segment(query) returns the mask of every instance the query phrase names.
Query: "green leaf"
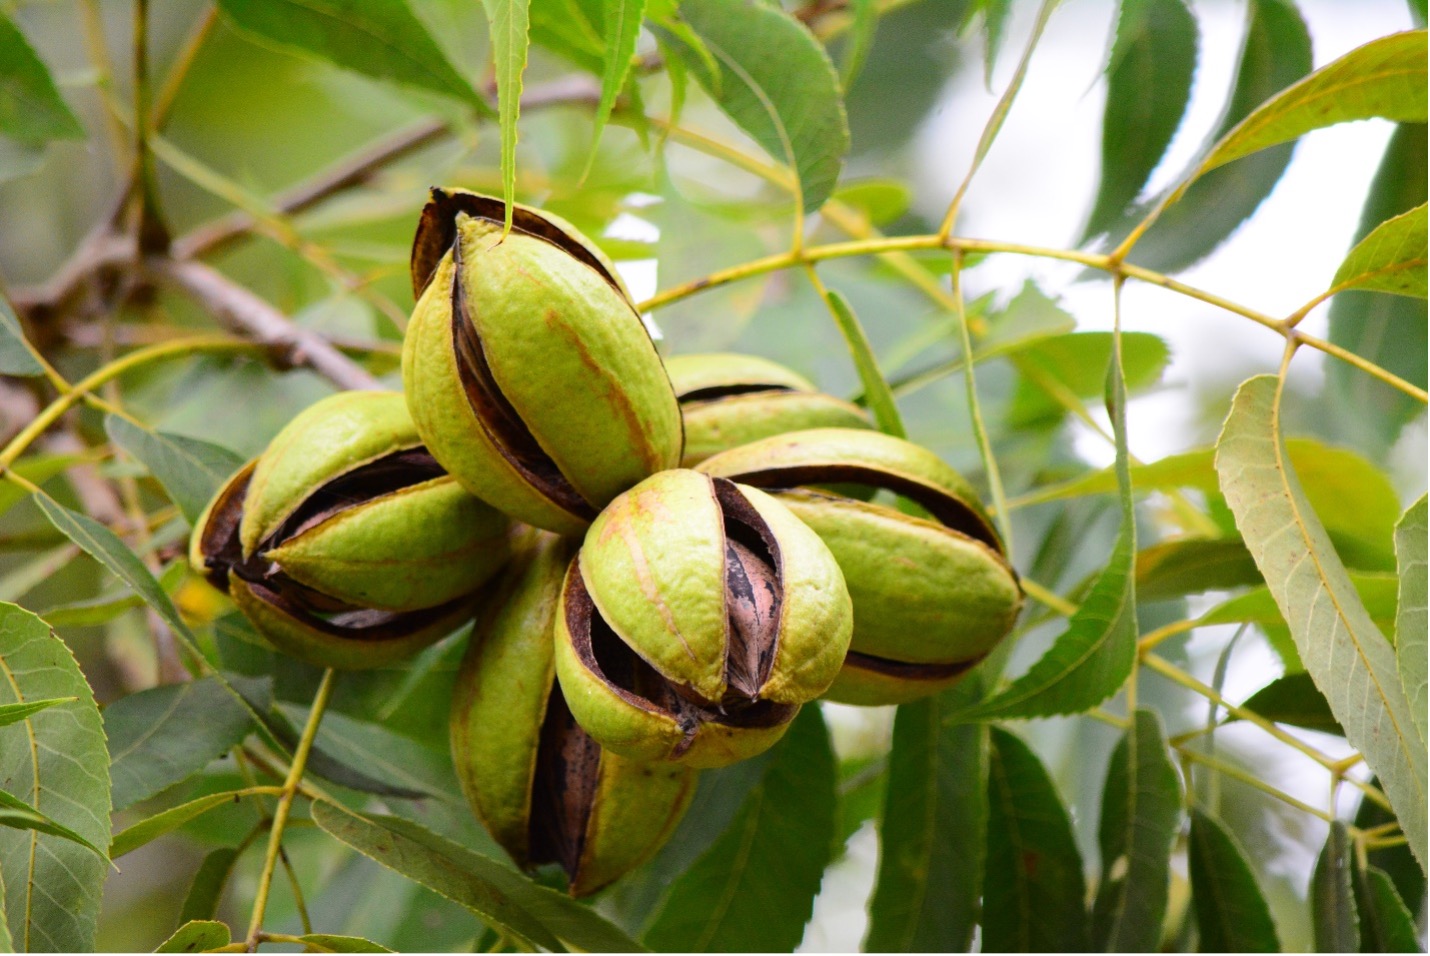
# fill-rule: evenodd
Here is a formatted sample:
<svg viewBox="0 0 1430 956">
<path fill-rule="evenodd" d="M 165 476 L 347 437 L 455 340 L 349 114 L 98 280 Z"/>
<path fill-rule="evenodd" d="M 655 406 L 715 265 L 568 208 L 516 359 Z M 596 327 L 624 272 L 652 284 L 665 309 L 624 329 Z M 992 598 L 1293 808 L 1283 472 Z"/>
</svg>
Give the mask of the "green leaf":
<svg viewBox="0 0 1430 956">
<path fill-rule="evenodd" d="M 198 953 L 228 945 L 230 941 L 230 931 L 227 925 L 221 922 L 210 920 L 195 920 L 184 924 L 168 939 L 156 949 L 156 953 Z"/>
<path fill-rule="evenodd" d="M 1090 943 L 1082 861 L 1071 827 L 1069 816 L 1054 784 L 1035 753 L 1018 736 L 996 727 L 991 729 L 988 793 L 989 815 L 982 918 L 984 952 L 1087 952 Z"/>
<path fill-rule="evenodd" d="M 5 297 L 0 293 L 0 374 L 21 377 L 36 377 L 44 374 L 44 370 L 25 338 L 19 321 Z M 0 25 L 5 21 L 0 13 Z"/>
<path fill-rule="evenodd" d="M 1168 897 L 1171 849 L 1181 814 L 1181 797 L 1179 777 L 1169 757 L 1160 717 L 1153 710 L 1137 709 L 1131 725 L 1112 754 L 1105 783 L 1099 827 L 1099 842 L 1103 870 L 1093 914 L 1094 947 L 1111 952 L 1159 951 Z"/>
<path fill-rule="evenodd" d="M 302 940 L 316 947 L 321 947 L 320 951 L 344 953 L 388 953 L 394 951 L 370 940 L 360 937 L 316 933 L 302 935 Z"/>
<path fill-rule="evenodd" d="M 845 183 L 838 188 L 833 195 L 834 200 L 857 210 L 873 225 L 880 227 L 896 220 L 907 212 L 912 201 L 912 192 L 908 185 L 896 179 L 864 179 Z"/>
<path fill-rule="evenodd" d="M 955 714 L 956 719 L 1024 718 L 1083 712 L 1114 695 L 1131 674 L 1135 661 L 1137 635 L 1136 588 L 1133 574 L 1137 540 L 1126 428 L 1127 381 L 1124 346 L 1133 336 L 1120 332 L 1112 334 L 1112 360 L 1106 367 L 1107 406 L 1112 422 L 1116 446 L 1116 470 L 1122 521 L 1110 560 L 1098 575 L 1066 629 L 1031 667 L 995 696 L 966 713 Z"/>
<path fill-rule="evenodd" d="M 245 462 L 242 458 L 229 450 L 201 440 L 149 430 L 117 416 L 107 415 L 105 421 L 105 429 L 111 440 L 143 464 L 164 488 L 192 527 L 219 489 Z"/>
<path fill-rule="evenodd" d="M 1423 203 L 1414 209 L 1384 222 L 1353 248 L 1336 273 L 1331 285 L 1336 292 L 1353 289 L 1378 291 L 1425 299 L 1427 292 L 1427 208 Z"/>
<path fill-rule="evenodd" d="M 336 784 L 361 792 L 402 799 L 419 799 L 432 795 L 424 789 L 401 786 L 373 776 L 355 768 L 353 764 L 369 766 L 365 758 L 353 759 L 351 753 L 345 755 L 348 759 L 330 753 L 325 746 L 313 745 L 308 760 L 308 768 L 313 774 Z M 299 732 L 289 718 L 278 708 L 263 712 L 262 717 L 268 730 L 289 748 L 297 747 Z M 325 744 L 334 741 L 335 736 L 331 731 L 325 734 L 320 730 L 320 737 Z M 394 766 L 392 760 L 383 760 L 381 768 L 391 772 Z M 343 722 L 342 715 L 331 714 L 332 723 Z M 410 773 L 404 772 L 398 776 L 411 779 Z"/>
<path fill-rule="evenodd" d="M 1269 908 L 1241 848 L 1221 823 L 1201 810 L 1193 807 L 1188 842 L 1188 863 L 1201 952 L 1280 952 L 1280 945 Z"/>
<path fill-rule="evenodd" d="M 1216 538 L 1186 537 L 1162 542 L 1140 551 L 1136 559 L 1136 581 L 1138 597 L 1145 602 L 1169 599 L 1214 589 L 1226 589 L 1261 582 L 1260 574 L 1244 544 L 1239 538 Z"/>
<path fill-rule="evenodd" d="M 1122 0 L 1107 76 L 1107 95 L 1103 121 L 1100 187 L 1081 242 L 1113 226 L 1137 196 L 1160 161 L 1182 119 L 1189 99 L 1198 53 L 1198 24 L 1182 0 Z"/>
<path fill-rule="evenodd" d="M 5 903 L 5 891 L 3 879 L 0 879 L 0 953 L 14 953 L 14 943 L 8 927 Z"/>
<path fill-rule="evenodd" d="M 896 403 L 887 381 L 879 370 L 878 363 L 863 327 L 845 297 L 835 289 L 829 289 L 824 292 L 825 302 L 846 343 L 863 387 L 864 399 L 881 431 L 899 438 L 907 437 Z"/>
<path fill-rule="evenodd" d="M 1351 850 L 1345 824 L 1335 819 L 1331 824 L 1327 841 L 1316 863 L 1311 879 L 1309 893 L 1315 944 L 1318 952 L 1355 952 L 1359 950 L 1359 918 L 1352 886 L 1351 865 Z"/>
<path fill-rule="evenodd" d="M 833 192 L 850 142 L 839 79 L 825 52 L 806 28 L 777 8 L 741 0 L 682 0 L 678 12 L 719 66 L 714 70 L 695 48 L 668 30 L 665 38 L 699 82 L 727 115 L 778 161 L 788 164 L 798 178 L 804 214 L 813 214 Z"/>
<path fill-rule="evenodd" d="M 1354 291 L 1337 295 L 1331 303 L 1329 340 L 1424 388 L 1427 378 L 1427 328 L 1424 304 L 1398 296 Z M 1423 412 L 1424 404 L 1344 362 L 1328 363 L 1325 403 L 1340 433 L 1378 455 L 1394 442 L 1404 424 Z M 1355 236 L 1358 242 L 1380 223 L 1427 201 L 1427 130 L 1425 124 L 1400 124 L 1392 135 L 1371 186 Z"/>
<path fill-rule="evenodd" d="M 104 718 L 112 764 L 114 810 L 124 809 L 194 775 L 241 742 L 256 727 L 249 711 L 211 676 L 183 683 L 163 686 L 125 696 L 104 709 Z"/>
<path fill-rule="evenodd" d="M 1341 725 L 1332 713 L 1329 704 L 1316 686 L 1310 675 L 1303 671 L 1281 677 L 1264 686 L 1243 703 L 1243 707 L 1272 721 L 1343 736 Z"/>
<path fill-rule="evenodd" d="M 1393 531 L 1401 511 L 1399 496 L 1383 470 L 1357 452 L 1305 438 L 1287 438 L 1284 448 L 1310 504 L 1323 522 L 1343 560 L 1363 570 L 1394 570 Z M 1131 475 L 1135 489 L 1141 492 L 1191 488 L 1213 495 L 1220 492 L 1212 447 L 1173 455 L 1148 464 L 1132 466 Z M 1039 503 L 1090 494 L 1113 493 L 1118 489 L 1115 469 L 1108 468 L 1042 491 L 1023 500 L 1024 504 Z M 1344 507 L 1347 500 L 1356 502 L 1356 508 Z"/>
<path fill-rule="evenodd" d="M 1422 952 L 1414 918 L 1396 890 L 1395 885 L 1384 871 L 1372 866 L 1357 869 L 1354 888 L 1357 911 L 1360 919 L 1361 952 L 1394 953 L 1409 953 Z"/>
<path fill-rule="evenodd" d="M 840 69 L 841 89 L 846 92 L 852 87 L 863 67 L 873 43 L 879 20 L 879 12 L 874 0 L 852 0 L 853 20 L 849 31 L 842 63 Z"/>
<path fill-rule="evenodd" d="M 193 643 L 193 635 L 158 582 L 133 552 L 108 528 L 89 517 L 64 507 L 42 492 L 34 494 L 34 500 L 41 511 L 56 528 L 88 554 L 121 579 L 133 590 L 172 628 L 182 637 Z"/>
<path fill-rule="evenodd" d="M 405 0 L 370 3 L 359 0 L 218 0 L 218 7 L 236 27 L 289 50 L 302 52 L 341 67 L 376 79 L 435 92 L 464 102 L 485 113 L 486 104 L 468 81 L 452 65 L 421 21 L 414 15 Z"/>
<path fill-rule="evenodd" d="M 239 850 L 231 847 L 223 847 L 207 853 L 191 883 L 180 913 L 180 921 L 212 920 L 217 911 L 225 886 L 239 856 Z"/>
<path fill-rule="evenodd" d="M 1172 206 L 1166 208 L 1136 246 L 1131 257 L 1136 263 L 1165 272 L 1178 272 L 1206 256 L 1248 219 L 1274 188 L 1290 162 L 1295 146 L 1287 143 L 1208 174 L 1192 183 Z M 1311 36 L 1293 0 L 1250 0 L 1247 6 L 1247 25 L 1234 83 L 1218 126 L 1199 153 L 1200 157 L 1262 102 L 1309 73 L 1313 65 Z M 1154 200 L 1131 211 L 1113 233 L 1118 242 L 1157 205 Z M 1182 182 L 1191 178 L 1196 165 L 1177 178 Z"/>
<path fill-rule="evenodd" d="M 72 696 L 74 701 L 49 707 L 0 730 L 0 778 L 6 789 L 55 822 L 73 831 L 94 846 L 108 845 L 110 808 L 108 762 L 101 719 L 90 689 L 71 652 L 41 619 L 14 605 L 0 604 L 0 705 Z M 0 880 L 4 886 L 5 918 L 18 949 L 92 952 L 100 898 L 108 867 L 103 855 L 70 840 L 32 830 L 23 831 L 4 827 L 0 829 Z"/>
<path fill-rule="evenodd" d="M 1404 841 L 1393 845 L 1369 849 L 1366 855 L 1366 861 L 1389 875 L 1401 899 L 1421 901 L 1425 898 L 1426 876 L 1420 865 Z M 1362 798 L 1354 820 L 1354 825 L 1363 830 L 1379 827 L 1398 822 L 1390 810 L 1374 800 Z M 1379 780 L 1373 777 L 1368 782 L 1379 789 Z"/>
<path fill-rule="evenodd" d="M 1257 109 L 1221 140 L 1199 166 L 1198 175 L 1265 148 L 1293 140 L 1313 130 L 1343 122 L 1378 117 L 1404 122 L 1425 122 L 1427 118 L 1427 54 L 1426 31 L 1420 30 L 1394 34 L 1370 41 L 1300 81 Z"/>
<path fill-rule="evenodd" d="M 601 97 L 594 119 L 592 158 L 619 94 L 626 84 L 640 31 L 646 0 L 603 0 L 605 50 Z"/>
<path fill-rule="evenodd" d="M 489 23 L 493 64 L 496 75 L 501 142 L 501 164 L 505 213 L 504 229 L 511 229 L 515 197 L 516 150 L 521 94 L 528 53 L 529 0 L 482 0 Z"/>
<path fill-rule="evenodd" d="M 1419 861 L 1426 860 L 1426 752 L 1398 676 L 1393 648 L 1374 625 L 1349 580 L 1346 571 L 1288 465 L 1280 437 L 1278 381 L 1275 376 L 1257 376 L 1240 386 L 1218 442 L 1216 465 L 1224 493 L 1239 528 L 1288 624 L 1305 667 L 1327 698 L 1350 743 L 1365 756 L 1367 764 L 1382 781 Z"/>
<path fill-rule="evenodd" d="M 1076 332 L 1058 336 L 1043 337 L 1012 354 L 1009 359 L 1019 373 L 1019 383 L 1008 409 L 1008 424 L 1016 430 L 1039 424 L 1056 424 L 1079 399 L 1102 395 L 1105 373 L 1113 353 L 1113 335 L 1109 332 Z M 1128 389 L 1140 389 L 1156 383 L 1170 360 L 1169 350 L 1164 340 L 1149 333 L 1129 332 L 1122 335 L 1124 372 Z"/>
<path fill-rule="evenodd" d="M 863 948 L 871 952 L 947 952 L 968 950 L 976 923 L 986 851 L 989 751 L 986 725 L 946 724 L 951 697 L 946 693 L 897 708 L 884 808 L 879 821 L 880 854 L 876 885 L 868 907 L 869 925 Z"/>
<path fill-rule="evenodd" d="M 1427 497 L 1423 496 L 1408 509 L 1396 528 L 1395 538 L 1399 572 L 1396 624 L 1396 650 L 1397 668 L 1403 690 L 1423 743 L 1428 739 L 1426 718 L 1427 702 Z"/>
<path fill-rule="evenodd" d="M 84 456 L 69 454 L 39 454 L 25 457 L 10 469 L 32 483 L 38 485 L 61 473 L 71 466 L 85 460 Z M 30 493 L 18 484 L 3 481 L 0 485 L 0 515 L 5 513 Z M 0 351 L 3 351 L 3 334 L 0 334 Z"/>
<path fill-rule="evenodd" d="M 6 791 L 0 789 L 0 826 L 21 830 L 31 830 L 60 837 L 85 847 L 103 858 L 105 853 L 73 830 L 55 821 L 29 804 Z"/>
<path fill-rule="evenodd" d="M 66 104 L 44 64 L 16 26 L 4 12 L 0 12 L 0 134 L 28 145 L 40 145 L 55 139 L 82 139 L 86 133 Z"/>
<path fill-rule="evenodd" d="M 824 870 L 831 858 L 836 827 L 836 767 L 824 722 L 817 707 L 804 707 L 763 766 L 763 772 L 730 826 L 674 883 L 642 938 L 652 950 L 711 951 L 792 951 L 802 938 Z"/>
<path fill-rule="evenodd" d="M 110 845 L 110 858 L 118 858 L 150 842 L 175 830 L 201 815 L 224 804 L 239 802 L 245 795 L 243 791 L 226 791 L 206 795 L 161 812 L 136 823 L 115 835 Z"/>
<path fill-rule="evenodd" d="M 52 706 L 76 701 L 77 697 L 64 697 L 20 702 L 0 705 L 0 727 L 19 722 L 40 711 Z"/>
<path fill-rule="evenodd" d="M 537 885 L 507 867 L 446 840 L 412 822 L 398 818 L 360 816 L 334 804 L 320 802 L 313 805 L 313 817 L 318 826 L 342 842 L 425 887 L 464 906 L 489 923 L 523 941 L 556 951 L 564 950 L 556 936 L 589 952 L 638 951 L 641 947 L 591 909 L 552 890 Z"/>
</svg>

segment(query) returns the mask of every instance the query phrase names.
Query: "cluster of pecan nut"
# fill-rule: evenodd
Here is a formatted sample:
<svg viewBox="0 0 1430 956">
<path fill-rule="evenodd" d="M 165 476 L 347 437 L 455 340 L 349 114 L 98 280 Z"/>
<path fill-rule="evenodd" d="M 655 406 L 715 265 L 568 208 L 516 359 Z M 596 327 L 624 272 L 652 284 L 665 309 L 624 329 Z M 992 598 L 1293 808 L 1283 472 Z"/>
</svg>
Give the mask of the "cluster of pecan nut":
<svg viewBox="0 0 1430 956">
<path fill-rule="evenodd" d="M 404 393 L 342 393 L 309 407 L 222 488 L 193 536 L 192 560 L 276 649 L 316 664 L 344 668 L 386 666 L 476 619 L 452 701 L 451 744 L 461 783 L 478 817 L 521 867 L 558 863 L 577 896 L 601 888 L 642 862 L 664 842 L 691 800 L 696 772 L 757 755 L 778 741 L 801 706 L 819 698 L 869 706 L 906 702 L 951 686 L 1009 632 L 1022 602 L 1020 585 L 971 486 L 931 451 L 873 430 L 864 412 L 770 361 L 730 354 L 660 358 L 618 274 L 600 249 L 557 216 L 520 206 L 505 237 L 500 199 L 437 189 L 421 216 L 411 262 L 417 301 L 402 353 Z"/>
</svg>

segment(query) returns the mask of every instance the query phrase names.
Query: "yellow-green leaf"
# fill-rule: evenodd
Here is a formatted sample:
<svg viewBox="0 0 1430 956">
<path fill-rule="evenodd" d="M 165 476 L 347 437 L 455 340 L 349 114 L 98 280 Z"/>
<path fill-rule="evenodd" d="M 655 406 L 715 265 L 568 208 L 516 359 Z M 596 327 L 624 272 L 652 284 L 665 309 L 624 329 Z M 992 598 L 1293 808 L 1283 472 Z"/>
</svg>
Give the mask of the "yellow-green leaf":
<svg viewBox="0 0 1430 956">
<path fill-rule="evenodd" d="M 776 6 L 739 0 L 682 0 L 678 13 L 714 62 L 715 69 L 681 34 L 666 30 L 666 39 L 717 104 L 776 160 L 786 163 L 797 174 L 805 214 L 816 212 L 834 190 L 850 140 L 839 79 L 823 48 L 804 26 Z"/>
<path fill-rule="evenodd" d="M 114 836 L 110 846 L 110 858 L 118 858 L 148 843 L 177 829 L 197 817 L 223 804 L 238 801 L 249 792 L 241 790 L 209 794 L 169 809 L 132 825 Z"/>
<path fill-rule="evenodd" d="M 1418 207 L 1384 222 L 1353 248 L 1338 270 L 1331 284 L 1332 290 L 1337 292 L 1354 289 L 1386 292 L 1425 299 L 1427 292 L 1427 206 L 1423 203 Z"/>
<path fill-rule="evenodd" d="M 1133 721 L 1112 754 L 1103 791 L 1098 833 L 1103 869 L 1093 913 L 1094 945 L 1107 952 L 1157 952 L 1169 895 L 1171 849 L 1181 814 L 1180 779 L 1169 757 L 1161 720 L 1156 712 L 1143 708 L 1134 712 Z"/>
<path fill-rule="evenodd" d="M 605 50 L 601 97 L 594 120 L 592 158 L 619 94 L 626 84 L 640 31 L 646 0 L 603 0 Z"/>
<path fill-rule="evenodd" d="M 511 229 L 515 191 L 515 167 L 521 92 L 528 53 L 529 0 L 483 0 L 489 23 L 493 62 L 496 76 L 501 144 L 501 163 L 504 201 L 506 205 L 504 229 Z"/>
<path fill-rule="evenodd" d="M 452 65 L 421 21 L 414 15 L 405 0 L 385 0 L 379 4 L 359 0 L 218 0 L 219 9 L 240 29 L 275 44 L 307 54 L 370 77 L 428 90 L 464 101 L 480 111 L 488 107 L 469 82 Z"/>
<path fill-rule="evenodd" d="M 1354 50 L 1283 91 L 1249 115 L 1212 150 L 1198 169 L 1197 176 L 1267 147 L 1293 140 L 1313 130 L 1347 121 L 1379 117 L 1405 122 L 1425 122 L 1427 117 L 1427 56 L 1426 31 L 1416 30 L 1381 37 Z"/>
<path fill-rule="evenodd" d="M 98 848 L 109 842 L 110 788 L 107 754 L 100 715 L 90 689 L 71 652 L 42 619 L 14 605 L 0 604 L 0 705 L 72 696 L 73 701 L 48 707 L 0 730 L 0 777 L 5 789 L 35 810 Z M 108 868 L 104 855 L 65 837 L 35 830 L 0 827 L 0 879 L 4 886 L 5 916 L 15 945 L 23 950 L 92 952 L 101 892 Z"/>
<path fill-rule="evenodd" d="M 1348 739 L 1380 778 L 1419 861 L 1426 860 L 1426 752 L 1399 677 L 1393 648 L 1373 623 L 1289 465 L 1280 433 L 1278 379 L 1270 375 L 1251 378 L 1238 389 L 1218 443 L 1216 467 L 1223 491 L 1241 533 L 1288 624 L 1304 665 L 1328 700 Z"/>
<path fill-rule="evenodd" d="M 210 920 L 193 920 L 183 925 L 170 937 L 156 949 L 156 953 L 198 953 L 218 948 L 230 944 L 230 931 L 227 925 L 221 922 Z"/>
<path fill-rule="evenodd" d="M 84 130 L 61 96 L 48 70 L 16 26 L 4 12 L 0 12 L 0 135 L 11 137 L 23 144 L 39 145 L 54 139 L 67 138 L 77 139 L 85 137 Z"/>
<path fill-rule="evenodd" d="M 1427 727 L 1427 499 L 1424 495 L 1407 511 L 1397 526 L 1395 536 L 1399 573 L 1396 619 L 1396 653 L 1399 676 L 1423 743 L 1430 739 Z"/>
</svg>

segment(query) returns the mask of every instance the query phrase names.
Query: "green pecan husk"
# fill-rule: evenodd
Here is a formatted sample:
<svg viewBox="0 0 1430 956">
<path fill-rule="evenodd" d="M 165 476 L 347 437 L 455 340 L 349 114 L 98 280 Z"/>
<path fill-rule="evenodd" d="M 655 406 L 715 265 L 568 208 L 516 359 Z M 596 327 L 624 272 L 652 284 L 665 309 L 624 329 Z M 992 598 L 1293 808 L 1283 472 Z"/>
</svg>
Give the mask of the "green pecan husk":
<svg viewBox="0 0 1430 956">
<path fill-rule="evenodd" d="M 555 216 L 518 206 L 512 231 L 502 237 L 502 201 L 469 192 L 435 190 L 423 214 L 413 252 L 414 290 L 420 296 L 407 331 L 403 354 L 403 380 L 413 418 L 432 455 L 471 492 L 528 525 L 577 536 L 612 498 L 647 476 L 679 463 L 683 438 L 678 404 L 652 340 L 609 262 L 583 235 Z"/>
<path fill-rule="evenodd" d="M 698 767 L 721 766 L 757 754 L 779 740 L 802 704 L 823 694 L 838 673 L 847 649 L 852 620 L 844 579 L 828 548 L 783 505 L 761 491 L 685 469 L 655 474 L 611 503 L 593 524 L 567 574 L 557 624 L 557 673 L 575 719 L 603 746 L 634 759 L 679 761 Z"/>
<path fill-rule="evenodd" d="M 818 391 L 813 383 L 789 369 L 764 358 L 728 353 L 714 353 L 677 356 L 667 359 L 665 364 L 684 416 L 685 446 L 682 467 L 693 467 L 713 454 L 773 435 L 821 427 L 873 428 L 866 411 L 853 404 Z"/>
<path fill-rule="evenodd" d="M 764 439 L 712 457 L 699 470 L 768 489 L 827 543 L 843 570 L 854 607 L 854 630 L 849 657 L 827 697 L 841 702 L 870 705 L 900 703 L 926 696 L 956 683 L 1011 631 L 1023 601 L 1018 577 L 1004 555 L 1002 543 L 968 482 L 930 451 L 912 443 L 872 431 L 817 429 Z M 878 502 L 855 499 L 837 491 L 857 486 L 902 497 L 905 510 Z"/>
<path fill-rule="evenodd" d="M 513 563 L 476 626 L 455 685 L 451 721 L 452 755 L 462 789 L 479 819 L 522 869 L 555 862 L 565 871 L 572 896 L 587 895 L 611 883 L 643 862 L 664 844 L 693 797 L 697 772 L 680 764 L 635 762 L 600 747 L 575 721 L 555 680 L 554 628 L 563 577 L 577 546 L 574 541 L 543 534 L 531 550 Z"/>
<path fill-rule="evenodd" d="M 451 632 L 471 615 L 479 589 L 508 559 L 515 531 L 509 519 L 464 490 L 427 453 L 398 393 L 349 392 L 331 396 L 306 409 L 276 436 L 265 451 L 226 482 L 199 520 L 191 541 L 191 563 L 217 587 L 227 592 L 262 635 L 279 650 L 324 666 L 359 668 L 384 666 Z"/>
</svg>

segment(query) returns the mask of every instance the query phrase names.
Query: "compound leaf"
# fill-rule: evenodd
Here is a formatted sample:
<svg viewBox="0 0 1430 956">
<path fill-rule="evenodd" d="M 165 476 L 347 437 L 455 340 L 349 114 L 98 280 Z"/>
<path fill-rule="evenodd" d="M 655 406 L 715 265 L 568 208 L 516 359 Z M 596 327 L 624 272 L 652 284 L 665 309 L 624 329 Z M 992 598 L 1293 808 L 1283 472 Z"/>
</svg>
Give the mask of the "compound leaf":
<svg viewBox="0 0 1430 956">
<path fill-rule="evenodd" d="M 984 882 L 983 949 L 987 952 L 1086 952 L 1090 941 L 1082 860 L 1071 827 L 1070 817 L 1049 775 L 1035 753 L 1017 736 L 994 726 L 991 731 L 988 788 L 989 820 Z"/>
<path fill-rule="evenodd" d="M 1385 221 L 1353 248 L 1338 270 L 1332 282 L 1332 289 L 1338 291 L 1357 289 L 1385 292 L 1424 299 L 1427 293 L 1427 207 L 1423 203 L 1408 212 Z"/>
<path fill-rule="evenodd" d="M 1093 914 L 1094 946 L 1107 952 L 1158 951 L 1169 892 L 1171 850 L 1181 813 L 1181 795 L 1178 774 L 1169 757 L 1160 717 L 1154 711 L 1138 708 L 1128 729 L 1112 754 L 1105 783 L 1099 827 L 1099 841 L 1103 870 Z"/>
<path fill-rule="evenodd" d="M 236 27 L 265 40 L 373 78 L 439 93 L 462 101 L 486 112 L 486 104 L 467 80 L 452 65 L 420 19 L 415 16 L 405 0 L 370 3 L 359 0 L 218 0 L 218 7 Z"/>
<path fill-rule="evenodd" d="M 1107 75 L 1107 98 L 1103 121 L 1100 184 L 1083 240 L 1112 226 L 1137 196 L 1160 161 L 1182 119 L 1188 102 L 1197 61 L 1198 33 L 1196 20 L 1182 0 L 1122 0 Z"/>
<path fill-rule="evenodd" d="M 27 145 L 38 146 L 55 139 L 82 139 L 86 133 L 61 96 L 48 70 L 18 28 L 5 13 L 0 12 L 0 134 Z"/>
<path fill-rule="evenodd" d="M 945 720 L 959 694 L 955 691 L 898 707 L 883 810 L 879 820 L 880 860 L 875 889 L 869 905 L 869 928 L 864 947 L 871 952 L 965 951 L 969 948 L 976 923 L 986 849 L 985 837 L 988 814 L 988 739 L 986 725 L 952 724 Z"/>
<path fill-rule="evenodd" d="M 0 730 L 0 778 L 12 795 L 96 848 L 108 845 L 110 830 L 110 783 L 102 722 L 90 689 L 71 652 L 42 619 L 14 605 L 0 604 L 0 705 L 67 697 L 73 701 L 48 707 Z M 6 922 L 17 946 L 23 950 L 92 951 L 101 892 L 108 868 L 104 855 L 69 838 L 37 830 L 0 827 L 0 879 L 3 883 Z"/>
<path fill-rule="evenodd" d="M 1315 945 L 1318 952 L 1356 952 L 1359 948 L 1359 916 L 1352 884 L 1351 848 L 1345 824 L 1335 819 L 1331 822 L 1329 835 L 1313 871 L 1309 892 Z"/>
<path fill-rule="evenodd" d="M 1198 175 L 1265 148 L 1293 140 L 1313 130 L 1347 121 L 1379 117 L 1405 122 L 1425 122 L 1427 117 L 1427 47 L 1424 29 L 1393 34 L 1370 41 L 1303 79 L 1254 111 L 1224 138 L 1200 164 Z"/>
<path fill-rule="evenodd" d="M 1426 860 L 1426 751 L 1399 678 L 1394 650 L 1372 621 L 1287 462 L 1280 436 L 1278 378 L 1268 375 L 1251 378 L 1238 389 L 1218 443 L 1216 468 L 1235 521 L 1287 622 L 1304 666 L 1326 697 L 1350 744 L 1359 750 L 1384 785 L 1418 860 Z"/>
<path fill-rule="evenodd" d="M 225 448 L 200 440 L 147 429 L 114 414 L 105 418 L 106 431 L 112 441 L 142 463 L 164 488 L 192 527 L 221 485 L 245 463 L 242 458 Z"/>
<path fill-rule="evenodd" d="M 798 177 L 805 215 L 817 211 L 834 190 L 850 142 L 839 78 L 823 48 L 805 27 L 775 6 L 736 0 L 682 0 L 678 14 L 701 42 L 713 63 L 672 31 L 664 31 L 666 41 L 724 112 L 777 160 L 788 164 Z"/>
<path fill-rule="evenodd" d="M 825 869 L 831 857 L 836 827 L 837 771 L 826 728 L 817 708 L 805 707 L 769 756 L 761 775 L 729 827 L 673 884 L 642 940 L 654 950 L 725 951 L 792 951 L 802 937 Z"/>
<path fill-rule="evenodd" d="M 192 776 L 242 741 L 255 726 L 249 711 L 211 676 L 183 683 L 158 687 L 125 696 L 104 709 L 104 717 L 112 763 L 114 810 L 122 810 Z"/>
<path fill-rule="evenodd" d="M 1203 952 L 1280 952 L 1280 946 L 1269 908 L 1242 850 L 1221 822 L 1195 807 L 1192 811 L 1188 848 L 1188 863 L 1199 936 L 1199 949 Z"/>
<path fill-rule="evenodd" d="M 1399 565 L 1399 582 L 1396 619 L 1396 648 L 1397 668 L 1403 689 L 1423 744 L 1427 739 L 1427 497 L 1423 496 L 1406 511 L 1395 531 L 1396 552 Z"/>
</svg>

